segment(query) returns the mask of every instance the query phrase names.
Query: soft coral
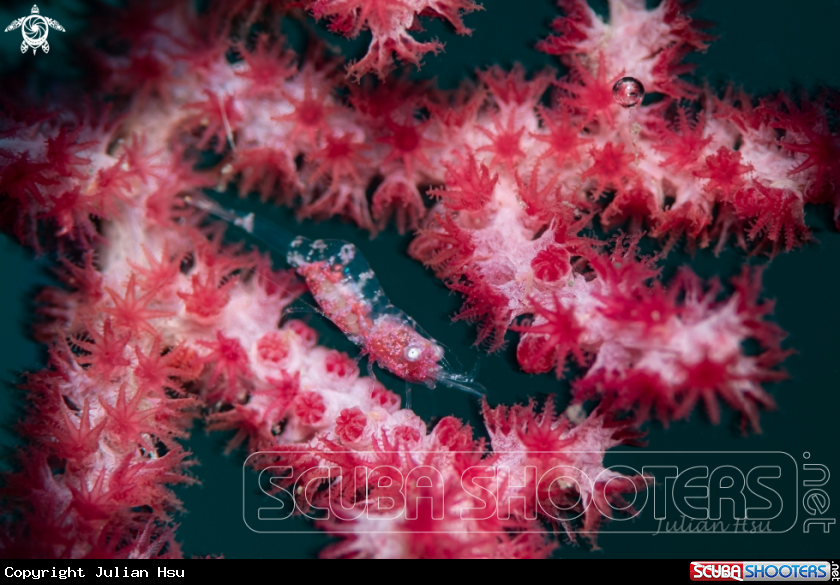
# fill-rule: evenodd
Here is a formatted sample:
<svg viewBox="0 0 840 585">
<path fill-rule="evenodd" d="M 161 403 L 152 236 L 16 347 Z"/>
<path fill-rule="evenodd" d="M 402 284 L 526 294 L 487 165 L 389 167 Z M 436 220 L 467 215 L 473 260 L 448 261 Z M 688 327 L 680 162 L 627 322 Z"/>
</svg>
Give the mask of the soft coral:
<svg viewBox="0 0 840 585">
<path fill-rule="evenodd" d="M 103 308 L 103 312 L 111 316 L 116 326 L 124 328 L 130 331 L 156 333 L 154 328 L 148 320 L 174 316 L 172 312 L 163 310 L 150 309 L 149 305 L 157 301 L 156 293 L 158 289 L 151 289 L 138 298 L 136 277 L 133 272 L 129 278 L 123 297 L 111 287 L 104 287 L 105 291 L 109 296 L 113 305 Z"/>
<path fill-rule="evenodd" d="M 430 52 L 437 53 L 443 48 L 440 42 L 419 42 L 408 34 L 408 30 L 415 28 L 417 18 L 421 13 L 439 17 L 451 23 L 459 34 L 469 34 L 469 30 L 463 24 L 461 15 L 481 8 L 471 0 L 424 0 L 410 3 L 403 0 L 312 0 L 308 4 L 316 19 L 328 19 L 331 31 L 350 37 L 355 37 L 364 29 L 369 29 L 372 36 L 370 47 L 363 58 L 350 66 L 349 73 L 357 79 L 369 72 L 374 72 L 382 79 L 393 67 L 392 52 L 400 58 L 419 66 L 422 56 Z"/>
<path fill-rule="evenodd" d="M 235 398 L 238 380 L 240 376 L 248 378 L 252 377 L 248 356 L 238 339 L 231 337 L 226 337 L 221 331 L 217 331 L 216 341 L 199 341 L 198 344 L 212 351 L 200 359 L 200 362 L 213 365 L 213 370 L 208 384 L 211 388 L 224 374 L 228 388 L 220 393 L 224 397 Z"/>
<path fill-rule="evenodd" d="M 810 170 L 808 196 L 812 202 L 822 202 L 840 194 L 840 135 L 836 128 L 832 128 L 827 115 L 829 108 L 828 95 L 823 95 L 815 105 L 806 95 L 803 96 L 799 108 L 784 94 L 780 97 L 786 111 L 782 112 L 777 109 L 774 113 L 773 126 L 787 133 L 779 142 L 783 148 L 798 155 L 797 160 L 798 164 L 788 172 L 792 177 Z"/>
<path fill-rule="evenodd" d="M 805 225 L 803 204 L 797 193 L 791 190 L 764 185 L 761 181 L 754 181 L 750 186 L 739 191 L 734 198 L 733 204 L 740 219 L 752 223 L 748 233 L 750 239 L 757 241 L 760 248 L 769 248 L 770 255 L 775 255 L 784 247 L 786 252 L 811 240 L 810 229 Z"/>
<path fill-rule="evenodd" d="M 532 324 L 512 326 L 512 330 L 520 332 L 522 337 L 517 348 L 517 358 L 524 371 L 531 373 L 545 373 L 554 369 L 558 377 L 562 374 L 567 356 L 571 353 L 582 366 L 587 361 L 579 343 L 579 339 L 584 330 L 578 323 L 573 309 L 564 305 L 560 297 L 555 294 L 551 306 L 535 303 L 534 310 L 535 317 Z"/>
</svg>

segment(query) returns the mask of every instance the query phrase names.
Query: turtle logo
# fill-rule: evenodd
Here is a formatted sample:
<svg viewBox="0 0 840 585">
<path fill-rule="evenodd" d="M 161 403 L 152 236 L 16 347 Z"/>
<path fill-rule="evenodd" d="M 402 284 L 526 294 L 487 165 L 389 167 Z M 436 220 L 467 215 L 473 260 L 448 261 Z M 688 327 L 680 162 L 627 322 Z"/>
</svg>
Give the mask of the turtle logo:
<svg viewBox="0 0 840 585">
<path fill-rule="evenodd" d="M 34 55 L 39 47 L 45 53 L 49 53 L 49 45 L 47 41 L 48 31 L 50 27 L 61 32 L 65 32 L 65 29 L 55 20 L 40 15 L 37 5 L 33 5 L 30 16 L 20 18 L 14 21 L 6 28 L 4 32 L 9 32 L 18 28 L 22 28 L 23 41 L 21 45 L 21 52 L 25 53 L 30 46 L 33 50 Z"/>
</svg>

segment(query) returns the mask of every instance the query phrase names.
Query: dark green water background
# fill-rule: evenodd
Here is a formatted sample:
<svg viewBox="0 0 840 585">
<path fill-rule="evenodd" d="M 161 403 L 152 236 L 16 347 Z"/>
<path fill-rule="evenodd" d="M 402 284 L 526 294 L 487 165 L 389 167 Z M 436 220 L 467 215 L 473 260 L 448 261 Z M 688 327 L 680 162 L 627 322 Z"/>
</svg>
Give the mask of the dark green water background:
<svg viewBox="0 0 840 585">
<path fill-rule="evenodd" d="M 649 428 L 650 450 L 785 451 L 803 464 L 802 452 L 811 453 L 809 462 L 826 464 L 832 471 L 840 470 L 837 448 L 840 311 L 838 304 L 840 241 L 825 210 L 809 209 L 809 221 L 819 242 L 773 260 L 765 275 L 765 296 L 777 299 L 774 319 L 790 334 L 785 344 L 798 352 L 785 362 L 791 379 L 769 387 L 780 408 L 762 416 L 764 434 L 744 437 L 738 432 L 731 412 L 725 411 L 723 424 L 712 427 L 701 411 L 666 430 L 655 424 Z M 790 2 L 779 0 L 706 0 L 694 16 L 714 21 L 721 38 L 703 55 L 690 57 L 699 65 L 699 74 L 716 83 L 730 79 L 752 92 L 761 93 L 799 85 L 812 89 L 824 84 L 840 87 L 840 65 L 836 48 L 840 21 L 840 0 Z M 188 444 L 201 464 L 194 469 L 203 485 L 178 490 L 188 511 L 177 534 L 186 554 L 221 553 L 228 557 L 312 557 L 331 540 L 301 521 L 298 526 L 310 534 L 272 535 L 252 533 L 241 520 L 243 453 L 221 454 L 229 434 L 207 435 L 198 428 Z M 465 364 L 472 364 L 480 354 L 470 346 L 475 334 L 469 325 L 448 321 L 461 302 L 404 253 L 410 238 L 388 230 L 371 242 L 363 232 L 337 221 L 298 224 L 286 210 L 221 198 L 225 202 L 262 213 L 289 229 L 310 237 L 330 237 L 354 241 L 365 254 L 393 302 L 456 353 Z M 532 70 L 556 63 L 533 49 L 534 40 L 545 36 L 550 18 L 556 13 L 552 3 L 542 0 L 483 0 L 486 11 L 469 16 L 466 23 L 476 30 L 471 38 L 459 38 L 442 24 L 432 23 L 428 34 L 446 41 L 446 54 L 428 58 L 417 78 L 437 77 L 442 85 L 450 87 L 480 66 L 521 62 Z M 596 552 L 566 545 L 557 550 L 556 557 L 828 558 L 837 555 L 837 524 L 830 534 L 802 534 L 802 503 L 790 502 L 800 508 L 800 522 L 789 532 L 777 535 L 676 535 L 642 536 L 602 533 L 599 542 L 603 550 Z M 40 369 L 44 362 L 44 350 L 30 338 L 31 297 L 48 280 L 49 258 L 36 259 L 9 237 L 0 236 L 0 304 L 0 380 L 6 383 L 0 392 L 1 441 L 8 446 L 16 441 L 8 429 L 17 418 L 20 399 L 12 387 L 21 371 Z M 558 394 L 561 403 L 568 399 L 568 385 L 548 376 L 532 377 L 516 370 L 512 342 L 508 351 L 482 358 L 481 381 L 493 390 L 499 402 L 511 403 L 539 395 Z M 476 403 L 468 396 L 442 387 L 433 393 L 423 389 L 414 390 L 415 410 L 428 421 L 451 413 L 481 428 Z M 741 252 L 730 249 L 719 258 L 703 251 L 694 258 L 672 253 L 666 273 L 687 262 L 702 276 L 726 280 L 738 272 L 745 258 Z M 0 35 L 0 73 L 33 55 L 20 55 L 18 33 Z M 50 55 L 37 55 L 42 70 L 60 66 L 63 51 L 71 51 L 60 34 L 52 33 Z M 351 352 L 352 348 L 336 331 L 313 315 L 306 316 L 322 330 L 322 342 Z M 29 3 L 5 2 L 0 9 L 1 22 L 29 13 Z M 823 516 L 834 517 L 840 509 L 840 480 L 834 478 L 825 489 L 835 503 Z M 41 4 L 41 13 L 62 20 L 60 7 Z M 357 54 L 360 44 L 333 39 L 349 55 Z M 84 24 L 70 18 L 64 24 L 70 36 Z M 403 384 L 385 377 L 392 388 L 401 392 Z"/>
</svg>

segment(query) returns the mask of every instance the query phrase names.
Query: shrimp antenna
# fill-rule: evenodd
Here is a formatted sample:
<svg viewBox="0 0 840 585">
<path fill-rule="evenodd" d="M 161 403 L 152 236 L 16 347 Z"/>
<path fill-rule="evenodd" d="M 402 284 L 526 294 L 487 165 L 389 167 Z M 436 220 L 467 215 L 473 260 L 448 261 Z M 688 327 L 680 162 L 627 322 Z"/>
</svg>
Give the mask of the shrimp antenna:
<svg viewBox="0 0 840 585">
<path fill-rule="evenodd" d="M 469 378 L 473 380 L 477 379 L 479 374 L 481 362 L 481 357 L 477 356 L 474 364 L 467 374 Z"/>
<path fill-rule="evenodd" d="M 252 235 L 274 250 L 286 257 L 292 244 L 296 238 L 293 234 L 270 221 L 256 215 L 252 212 L 247 214 L 224 208 L 215 201 L 205 196 L 195 196 L 189 195 L 185 197 L 186 203 L 228 222 Z"/>
</svg>

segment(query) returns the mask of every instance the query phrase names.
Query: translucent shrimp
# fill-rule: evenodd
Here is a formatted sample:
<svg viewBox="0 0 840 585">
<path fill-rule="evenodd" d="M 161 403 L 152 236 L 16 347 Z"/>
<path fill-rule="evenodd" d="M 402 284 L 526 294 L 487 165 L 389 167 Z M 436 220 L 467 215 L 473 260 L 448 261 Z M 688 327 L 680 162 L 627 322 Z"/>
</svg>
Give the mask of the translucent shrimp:
<svg viewBox="0 0 840 585">
<path fill-rule="evenodd" d="M 223 208 L 211 199 L 188 197 L 187 202 L 242 229 L 284 255 L 287 261 L 305 280 L 311 293 L 325 316 L 329 319 L 376 364 L 410 383 L 421 383 L 432 389 L 438 383 L 477 395 L 483 395 L 486 391 L 475 379 L 475 372 L 465 373 L 451 366 L 446 359 L 444 346 L 426 334 L 410 316 L 391 304 L 367 261 L 352 243 L 339 240 L 312 240 L 292 234 L 276 225 L 251 213 L 243 214 Z"/>
</svg>

